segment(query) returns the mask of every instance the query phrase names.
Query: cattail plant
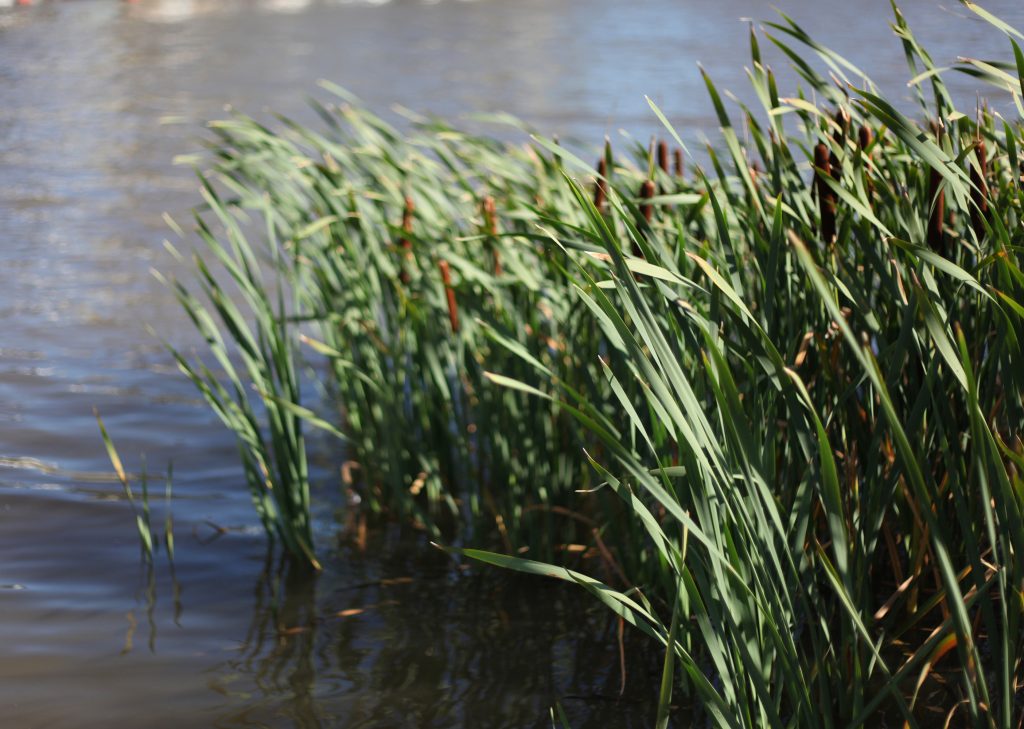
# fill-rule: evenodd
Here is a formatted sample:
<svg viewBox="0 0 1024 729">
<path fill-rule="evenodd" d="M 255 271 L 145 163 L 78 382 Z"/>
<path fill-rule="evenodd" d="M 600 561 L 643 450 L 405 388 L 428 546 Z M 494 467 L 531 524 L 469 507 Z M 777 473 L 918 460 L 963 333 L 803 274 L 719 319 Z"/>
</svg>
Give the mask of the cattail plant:
<svg viewBox="0 0 1024 729">
<path fill-rule="evenodd" d="M 870 159 L 870 148 L 874 140 L 874 135 L 871 127 L 866 124 L 861 124 L 858 130 L 858 146 L 862 155 L 866 158 Z M 865 163 L 864 170 L 866 190 L 869 202 L 870 202 L 874 194 L 874 182 L 872 177 L 870 164 Z"/>
<path fill-rule="evenodd" d="M 641 200 L 639 210 L 642 217 L 647 224 L 651 224 L 653 217 L 653 205 L 647 201 L 655 197 L 656 191 L 656 186 L 654 181 L 650 179 L 645 179 L 641 185 L 639 192 L 639 196 Z"/>
<path fill-rule="evenodd" d="M 438 265 L 441 275 L 446 297 L 448 314 L 451 331 L 454 335 L 459 333 L 459 320 L 457 303 L 451 277 L 450 267 L 447 261 L 440 259 Z"/>
<path fill-rule="evenodd" d="M 970 166 L 971 194 L 972 205 L 971 210 L 972 227 L 979 241 L 983 238 L 985 231 L 985 220 L 988 214 L 989 206 L 988 199 L 989 195 L 987 149 L 984 140 L 979 137 L 975 142 L 974 152 L 978 161 Z"/>
<path fill-rule="evenodd" d="M 932 250 L 941 253 L 945 253 L 944 239 L 945 191 L 942 185 L 943 179 L 940 171 L 932 166 L 929 172 L 927 201 L 929 205 L 929 215 L 927 227 L 927 241 Z M 932 121 L 929 126 L 936 141 L 941 143 L 943 135 L 941 128 L 936 122 Z"/>
<path fill-rule="evenodd" d="M 866 152 L 874 140 L 874 135 L 872 129 L 864 123 L 858 128 L 858 145 L 862 152 Z"/>
<path fill-rule="evenodd" d="M 497 213 L 495 199 L 489 195 L 482 200 L 482 210 L 484 218 L 485 231 L 490 240 L 490 246 L 493 262 L 493 272 L 495 276 L 501 276 L 503 271 L 501 261 L 501 256 L 498 241 L 498 232 Z"/>
<path fill-rule="evenodd" d="M 627 427 L 587 393 L 565 386 L 562 403 L 603 440 L 607 456 L 593 460 L 608 489 L 619 495 L 659 557 L 662 578 L 647 581 L 642 591 L 616 589 L 588 570 L 471 550 L 461 552 L 485 562 L 580 585 L 666 652 L 655 725 L 669 725 L 675 676 L 689 687 L 696 705 L 684 725 L 727 727 L 965 726 L 977 729 L 1021 726 L 1020 696 L 1024 688 L 1024 562 L 1020 425 L 1024 420 L 1024 350 L 1017 332 L 1024 318 L 1024 260 L 1018 210 L 998 193 L 986 195 L 991 232 L 978 242 L 983 264 L 968 270 L 943 257 L 942 237 L 964 239 L 973 192 L 982 190 L 944 148 L 923 141 L 919 129 L 865 81 L 849 112 L 876 179 L 904 186 L 898 195 L 882 190 L 871 209 L 862 206 L 848 173 L 841 177 L 814 122 L 824 112 L 804 116 L 809 131 L 759 146 L 772 174 L 747 187 L 749 153 L 739 144 L 717 91 L 708 83 L 736 174 L 728 177 L 714 150 L 709 153 L 722 181 L 703 184 L 711 208 L 683 250 L 696 280 L 678 275 L 678 254 L 660 244 L 664 230 L 640 226 L 649 252 L 642 271 L 622 253 L 637 236 L 627 219 L 617 226 L 588 208 L 589 197 L 575 189 L 577 203 L 590 214 L 581 246 L 600 247 L 614 269 L 599 279 L 581 273 L 577 287 L 594 317 L 619 337 L 613 355 L 632 364 L 618 386 L 643 381 L 642 400 L 616 397 L 611 411 L 632 420 Z M 826 59 L 830 70 L 854 67 L 811 39 L 789 19 L 771 25 L 774 44 L 797 59 L 790 38 Z M 941 79 L 897 12 L 897 26 L 916 77 L 925 66 L 942 115 L 954 111 Z M 986 118 L 986 163 L 1014 168 L 1024 119 L 995 136 Z M 837 103 L 835 85 L 801 60 L 800 74 L 826 102 Z M 810 191 L 794 170 L 808 149 L 816 172 Z M 777 115 L 769 80 L 756 74 L 769 121 Z M 1006 79 L 965 59 L 964 68 L 1005 89 Z M 906 213 L 929 206 L 928 248 L 920 218 Z M 816 230 L 829 249 L 821 256 L 806 241 Z M 887 144 L 873 147 L 869 128 L 887 129 Z M 835 222 L 838 198 L 850 201 L 841 227 Z M 538 367 L 537 377 L 517 385 L 556 384 Z M 993 180 L 1012 190 L 1018 201 L 1018 180 Z M 662 603 L 651 599 L 652 584 L 661 585 Z M 645 414 L 657 413 L 655 431 Z"/>
<path fill-rule="evenodd" d="M 603 213 L 605 208 L 605 202 L 607 198 L 607 167 L 606 158 L 602 156 L 598 161 L 596 168 L 597 174 L 595 181 L 593 204 L 598 211 Z"/>
<path fill-rule="evenodd" d="M 836 111 L 833 119 L 835 123 L 836 127 L 833 131 L 833 138 L 834 146 L 830 151 L 830 173 L 834 180 L 839 180 L 842 176 L 842 164 L 836 152 L 836 149 L 844 150 L 851 123 L 851 117 L 849 111 L 841 105 Z"/>
<path fill-rule="evenodd" d="M 819 142 L 814 149 L 814 164 L 815 168 L 814 185 L 819 205 L 820 233 L 822 240 L 826 243 L 831 243 L 836 235 L 836 195 L 830 186 L 827 180 L 832 177 L 832 169 L 829 149 L 824 142 Z"/>
<path fill-rule="evenodd" d="M 402 229 L 405 234 L 398 242 L 403 253 L 403 260 L 401 263 L 401 268 L 400 279 L 402 283 L 407 285 L 410 280 L 410 275 L 408 271 L 408 266 L 412 264 L 414 257 L 412 242 L 410 237 L 413 231 L 413 218 L 415 210 L 414 200 L 409 196 L 404 197 L 404 206 L 402 222 Z"/>
<path fill-rule="evenodd" d="M 669 174 L 669 147 L 667 142 L 663 139 L 658 141 L 657 150 L 657 162 L 658 166 L 664 173 Z"/>
<path fill-rule="evenodd" d="M 582 587 L 645 637 L 662 658 L 654 726 L 678 725 L 823 729 L 869 726 L 959 726 L 982 729 L 1019 726 L 1024 678 L 1024 522 L 1021 427 L 1024 422 L 1024 234 L 1019 223 L 1019 146 L 1024 120 L 958 114 L 936 68 L 897 11 L 896 24 L 914 78 L 931 86 L 934 104 L 920 96 L 923 115 L 949 120 L 958 134 L 931 138 L 859 73 L 842 91 L 833 81 L 856 67 L 813 40 L 788 17 L 767 26 L 773 45 L 796 64 L 807 94 L 782 97 L 754 39 L 751 78 L 764 109 L 739 138 L 722 94 L 704 77 L 725 143 L 707 153 L 716 174 L 672 181 L 674 207 L 653 224 L 658 158 L 653 145 L 605 166 L 593 192 L 574 180 L 594 170 L 566 148 L 540 137 L 527 149 L 464 133 L 437 120 L 401 133 L 354 106 L 326 135 L 295 126 L 278 133 L 243 117 L 216 125 L 212 175 L 233 192 L 230 204 L 213 195 L 197 226 L 213 266 L 197 256 L 200 298 L 177 286 L 182 303 L 210 346 L 210 364 L 180 362 L 214 410 L 237 434 L 249 485 L 265 526 L 300 560 L 313 557 L 303 425 L 339 432 L 358 468 L 364 513 L 423 529 L 464 556 Z M 396 190 L 416 195 L 416 242 L 439 268 L 406 296 L 394 296 Z M 324 366 L 327 416 L 300 402 L 298 342 Z M 962 60 L 956 67 L 1005 91 L 1009 65 Z M 501 231 L 504 274 L 497 283 L 479 243 Z M 867 206 L 849 130 L 854 127 L 876 188 Z M 258 212 L 268 222 L 262 238 L 244 236 L 237 219 Z M 945 240 L 974 241 L 977 257 L 946 257 Z M 975 182 L 962 163 L 983 135 Z M 841 139 L 819 125 L 841 107 Z M 477 195 L 483 180 L 494 203 L 492 222 Z M 804 124 L 783 125 L 779 112 L 799 114 Z M 967 210 L 982 210 L 983 238 Z M 318 164 L 329 152 L 341 174 Z M 964 8 L 1008 31 L 971 3 Z M 755 157 L 767 171 L 751 177 Z"/>
</svg>

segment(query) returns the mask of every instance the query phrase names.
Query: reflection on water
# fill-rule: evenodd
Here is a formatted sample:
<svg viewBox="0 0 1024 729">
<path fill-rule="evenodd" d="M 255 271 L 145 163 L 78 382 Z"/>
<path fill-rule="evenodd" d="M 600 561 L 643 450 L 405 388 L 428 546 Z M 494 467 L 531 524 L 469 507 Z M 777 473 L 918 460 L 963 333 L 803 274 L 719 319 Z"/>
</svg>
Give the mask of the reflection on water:
<svg viewBox="0 0 1024 729">
<path fill-rule="evenodd" d="M 642 139 L 658 128 L 642 95 L 649 94 L 692 143 L 715 132 L 696 62 L 703 61 L 719 86 L 745 97 L 746 18 L 770 16 L 766 0 L 204 0 L 36 0 L 31 7 L 0 7 L 0 417 L 0 710 L 5 727 L 217 726 L 544 726 L 547 705 L 561 697 L 576 727 L 642 724 L 654 687 L 638 650 L 627 650 L 629 681 L 621 700 L 615 625 L 580 595 L 555 584 L 459 571 L 420 542 L 386 536 L 365 555 L 339 546 L 315 582 L 268 560 L 236 462 L 235 444 L 202 406 L 146 324 L 186 351 L 195 339 L 170 295 L 150 277 L 150 267 L 175 268 L 162 249 L 165 210 L 181 222 L 198 197 L 192 173 L 171 160 L 196 150 L 204 121 L 235 107 L 263 116 L 269 107 L 308 120 L 304 99 L 318 78 L 336 80 L 382 111 L 392 104 L 447 115 L 508 110 L 543 130 L 595 142 L 625 126 Z M 885 91 L 908 99 L 901 48 L 888 31 L 888 1 L 779 0 L 777 4 L 866 70 Z M 134 525 L 118 485 L 103 475 L 108 469 L 92 408 L 97 406 L 128 462 L 175 463 L 176 561 L 140 569 Z M 941 66 L 960 55 L 1005 56 L 1005 42 L 954 3 L 906 0 L 906 15 Z M 326 544 L 335 532 L 336 487 L 325 442 L 318 463 L 319 534 Z M 1024 6 L 1017 0 L 990 0 L 985 6 L 1024 27 Z M 952 76 L 953 90 L 966 111 L 974 105 L 973 80 Z"/>
<path fill-rule="evenodd" d="M 123 503 L 104 501 L 82 504 L 59 494 L 9 502 L 0 536 L 9 588 L 0 591 L 4 620 L 0 622 L 0 687 L 6 727 L 216 726 L 381 727 L 545 727 L 547 706 L 561 698 L 576 727 L 646 726 L 657 664 L 634 637 L 626 635 L 627 683 L 622 696 L 614 620 L 583 595 L 548 581 L 509 579 L 504 574 L 464 570 L 421 540 L 395 534 L 376 535 L 363 553 L 344 545 L 326 556 L 324 573 L 314 578 L 267 555 L 259 535 L 233 529 L 177 529 L 174 569 L 160 554 L 151 566 L 138 562 L 138 547 Z M 46 523 L 47 539 L 35 533 Z M 191 505 L 178 501 L 176 512 Z"/>
<path fill-rule="evenodd" d="M 422 551 L 422 543 L 373 544 L 384 556 L 368 570 L 361 567 L 328 573 L 313 581 L 306 572 L 267 559 L 256 586 L 253 620 L 236 655 L 209 671 L 210 686 L 238 707 L 223 714 L 223 725 L 257 725 L 285 717 L 296 726 L 546 727 L 543 707 L 560 696 L 579 726 L 644 726 L 652 708 L 648 691 L 656 666 L 643 664 L 649 654 L 628 641 L 627 690 L 620 693 L 621 674 L 615 642 L 604 628 L 613 622 L 585 598 L 552 585 L 451 568 L 445 556 Z M 334 559 L 356 560 L 365 565 L 365 555 L 337 554 Z"/>
</svg>

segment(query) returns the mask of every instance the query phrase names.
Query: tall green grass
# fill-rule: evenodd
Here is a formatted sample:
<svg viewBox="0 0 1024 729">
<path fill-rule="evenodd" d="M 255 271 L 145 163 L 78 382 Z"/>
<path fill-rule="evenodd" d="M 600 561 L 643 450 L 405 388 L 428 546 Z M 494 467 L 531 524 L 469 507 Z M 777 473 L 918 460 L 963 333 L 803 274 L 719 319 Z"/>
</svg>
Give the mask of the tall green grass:
<svg viewBox="0 0 1024 729">
<path fill-rule="evenodd" d="M 214 258 L 213 265 L 197 252 L 194 257 L 202 298 L 198 298 L 179 282 L 167 282 L 206 343 L 217 367 L 215 371 L 202 361 L 192 362 L 171 346 L 171 354 L 224 424 L 235 433 L 244 471 L 256 511 L 269 536 L 280 540 L 287 552 L 319 568 L 313 549 L 309 488 L 309 474 L 301 411 L 295 411 L 300 398 L 300 383 L 286 301 L 295 295 L 284 281 L 271 288 L 266 283 L 259 256 L 242 227 L 211 185 L 203 180 L 202 192 L 208 207 L 222 226 L 226 238 L 216 239 L 206 220 L 196 215 L 198 234 Z M 275 271 L 280 270 L 282 258 L 268 215 L 266 254 Z"/>
<path fill-rule="evenodd" d="M 206 204 L 222 233 L 201 222 L 200 231 L 246 307 L 238 310 L 210 266 L 197 259 L 207 304 L 178 288 L 222 372 L 180 361 L 239 438 L 261 514 L 292 552 L 313 561 L 302 423 L 342 436 L 355 489 L 368 511 L 412 521 L 447 543 L 501 546 L 501 552 L 452 549 L 477 560 L 578 583 L 666 651 L 656 725 L 668 726 L 674 706 L 690 704 L 705 723 L 720 727 L 947 726 L 1000 727 L 1021 725 L 1022 503 L 1024 388 L 1020 141 L 1024 72 L 1018 33 L 970 2 L 964 5 L 1005 35 L 1013 63 L 962 59 L 954 69 L 995 85 L 1021 112 L 1013 122 L 985 108 L 958 112 L 937 68 L 894 7 L 894 30 L 904 48 L 920 109 L 915 120 L 885 99 L 856 66 L 817 44 L 788 16 L 751 35 L 751 79 L 761 110 L 741 106 L 735 121 L 709 76 L 704 75 L 724 141 L 689 180 L 669 171 L 664 147 L 605 153 L 596 168 L 553 141 L 514 147 L 417 117 L 401 134 L 339 91 L 341 106 L 317 106 L 326 127 L 320 133 L 282 119 L 280 132 L 241 117 L 217 124 Z M 794 65 L 804 88 L 783 97 L 760 48 L 765 39 Z M 329 396 L 326 406 L 300 402 L 295 373 L 304 360 L 319 368 Z M 264 220 L 261 235 L 237 221 Z M 287 495 L 290 511 L 267 507 Z M 680 138 L 654 104 L 670 138 Z"/>
<path fill-rule="evenodd" d="M 793 41 L 818 54 L 835 76 L 861 75 L 851 64 L 817 45 L 786 17 L 765 36 L 790 57 L 823 104 L 781 99 L 752 34 L 753 82 L 766 109 L 765 129 L 747 109 L 742 110 L 753 147 L 743 149 L 710 78 L 708 84 L 725 137 L 727 163 L 711 153 L 718 180 L 704 182 L 714 220 L 686 229 L 664 215 L 647 231 L 634 230 L 632 210 L 611 190 L 612 216 L 601 215 L 577 181 L 565 180 L 589 218 L 584 241 L 604 248 L 615 265 L 604 279 L 579 272 L 579 290 L 603 324 L 619 333 L 615 354 L 645 386 L 642 403 L 622 399 L 629 438 L 584 395 L 567 391 L 560 399 L 568 411 L 596 423 L 611 456 L 595 466 L 648 533 L 647 548 L 661 556 L 659 579 L 622 592 L 571 570 L 489 553 L 465 552 L 487 562 L 580 583 L 620 615 L 666 646 L 663 707 L 672 699 L 672 674 L 679 674 L 709 723 L 718 726 L 873 726 L 901 721 L 910 726 L 1019 726 L 1022 719 L 1021 548 L 1021 428 L 1024 424 L 1020 207 L 1021 181 L 1017 150 L 1022 128 L 983 109 L 969 116 L 956 112 L 939 74 L 896 10 L 896 27 L 918 81 L 931 84 L 934 100 L 921 106 L 931 124 L 917 126 L 862 80 L 840 90 L 802 61 Z M 966 59 L 960 69 L 996 83 L 1020 106 L 1024 62 L 1013 31 L 1006 29 L 1017 67 Z M 639 246 L 656 274 L 636 276 L 628 255 Z M 651 235 L 678 241 L 682 254 L 665 259 Z M 803 132 L 788 137 L 779 119 L 785 112 L 799 115 Z"/>
<path fill-rule="evenodd" d="M 205 206 L 197 215 L 198 233 L 206 245 L 195 254 L 199 294 L 179 282 L 169 282 L 210 347 L 213 362 L 193 361 L 175 351 L 179 363 L 238 439 L 254 500 L 266 526 L 291 553 L 313 563 L 303 422 L 328 430 L 341 438 L 352 489 L 368 512 L 411 521 L 436 536 L 480 530 L 509 548 L 552 553 L 595 527 L 575 492 L 592 480 L 579 447 L 589 436 L 558 408 L 515 391 L 492 387 L 485 377 L 487 367 L 527 375 L 538 365 L 579 390 L 611 394 L 600 356 L 607 342 L 570 286 L 567 254 L 547 247 L 545 227 L 568 231 L 586 221 L 562 182 L 560 156 L 462 133 L 436 120 L 414 119 L 414 132 L 403 136 L 334 87 L 341 105 L 316 105 L 328 127 L 320 134 L 283 119 L 279 133 L 243 117 L 214 123 L 213 165 L 203 179 Z M 304 362 L 316 369 L 329 397 L 315 412 L 302 401 L 298 375 Z"/>
</svg>

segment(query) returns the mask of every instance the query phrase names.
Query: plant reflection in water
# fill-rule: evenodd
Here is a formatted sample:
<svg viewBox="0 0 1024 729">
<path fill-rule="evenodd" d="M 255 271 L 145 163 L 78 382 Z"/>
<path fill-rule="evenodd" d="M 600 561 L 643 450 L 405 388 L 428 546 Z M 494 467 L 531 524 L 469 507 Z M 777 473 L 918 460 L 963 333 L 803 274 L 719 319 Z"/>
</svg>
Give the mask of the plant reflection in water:
<svg viewBox="0 0 1024 729">
<path fill-rule="evenodd" d="M 413 726 L 421 727 L 550 726 L 547 707 L 561 700 L 575 727 L 630 726 L 649 713 L 637 704 L 648 700 L 646 687 L 656 680 L 657 656 L 646 656 L 626 633 L 624 647 L 626 680 L 623 690 L 617 624 L 571 590 L 503 574 L 453 567 L 443 555 L 428 553 L 408 538 L 388 534 L 377 558 L 354 560 L 355 550 L 343 547 L 328 559 L 320 576 L 268 556 L 255 585 L 252 621 L 237 655 L 210 670 L 209 687 L 227 697 L 229 706 L 218 725 L 326 727 Z"/>
</svg>

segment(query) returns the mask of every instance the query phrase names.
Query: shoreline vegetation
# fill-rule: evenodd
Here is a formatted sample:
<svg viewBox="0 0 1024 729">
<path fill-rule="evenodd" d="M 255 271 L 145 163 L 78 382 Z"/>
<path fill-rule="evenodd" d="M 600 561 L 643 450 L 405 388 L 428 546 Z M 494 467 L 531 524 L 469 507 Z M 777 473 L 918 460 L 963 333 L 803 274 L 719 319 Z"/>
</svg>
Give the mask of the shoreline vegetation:
<svg viewBox="0 0 1024 729">
<path fill-rule="evenodd" d="M 412 524 L 453 555 L 580 585 L 665 653 L 655 726 L 666 727 L 681 706 L 697 727 L 1020 726 L 1024 720 L 1024 563 L 1024 441 L 1024 236 L 1021 232 L 1024 36 L 971 2 L 962 3 L 1001 35 L 1009 62 L 961 58 L 951 69 L 936 67 L 893 5 L 893 29 L 906 54 L 917 116 L 905 117 L 853 64 L 818 44 L 786 15 L 750 34 L 750 79 L 762 108 L 729 111 L 709 75 L 704 75 L 723 139 L 697 166 L 662 112 L 666 140 L 619 150 L 607 142 L 596 165 L 550 139 L 515 146 L 418 116 L 400 133 L 332 84 L 338 104 L 312 102 L 322 121 L 317 130 L 280 118 L 275 130 L 242 116 L 211 123 L 193 282 L 168 281 L 209 347 L 198 360 L 170 351 L 236 439 L 254 504 L 269 537 L 294 559 L 317 570 L 304 431 L 313 426 L 337 435 L 346 459 L 341 481 L 360 531 L 382 518 Z M 985 107 L 957 112 L 941 78 L 963 72 L 1011 97 L 1019 116 L 1011 121 Z M 761 50 L 766 41 L 799 73 L 802 88 L 782 96 Z M 316 372 L 325 400 L 311 403 L 305 371 Z"/>
</svg>

